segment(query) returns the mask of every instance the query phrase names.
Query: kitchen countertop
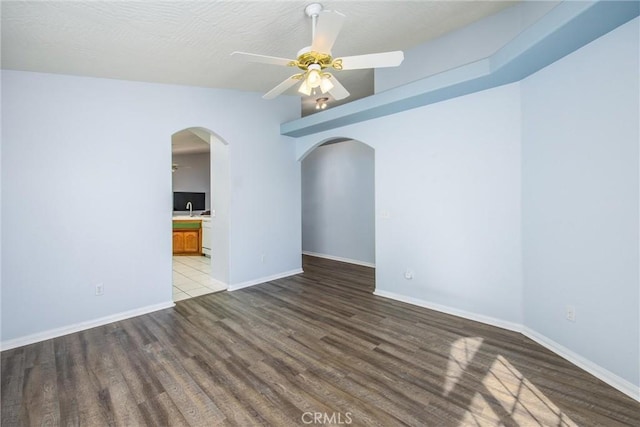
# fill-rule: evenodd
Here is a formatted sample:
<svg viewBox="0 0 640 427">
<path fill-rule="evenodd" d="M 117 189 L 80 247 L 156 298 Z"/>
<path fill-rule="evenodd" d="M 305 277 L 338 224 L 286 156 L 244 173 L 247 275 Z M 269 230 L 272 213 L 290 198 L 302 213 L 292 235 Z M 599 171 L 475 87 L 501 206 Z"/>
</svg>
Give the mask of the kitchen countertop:
<svg viewBox="0 0 640 427">
<path fill-rule="evenodd" d="M 210 221 L 212 217 L 208 216 L 196 215 L 192 216 L 186 215 L 178 215 L 172 217 L 173 220 L 177 220 L 181 221 L 186 220 L 191 220 Z"/>
</svg>

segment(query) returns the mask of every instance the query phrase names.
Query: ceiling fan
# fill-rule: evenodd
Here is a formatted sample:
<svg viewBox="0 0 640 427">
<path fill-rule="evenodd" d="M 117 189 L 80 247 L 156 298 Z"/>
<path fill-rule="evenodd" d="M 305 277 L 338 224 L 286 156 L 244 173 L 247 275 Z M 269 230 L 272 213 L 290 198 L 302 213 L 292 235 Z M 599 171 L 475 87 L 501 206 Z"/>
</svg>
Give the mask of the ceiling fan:
<svg viewBox="0 0 640 427">
<path fill-rule="evenodd" d="M 298 67 L 302 72 L 291 76 L 265 94 L 263 99 L 273 99 L 297 83 L 301 83 L 298 92 L 307 96 L 314 94 L 319 90 L 324 94 L 329 93 L 336 101 L 348 97 L 349 93 L 331 73 L 324 71 L 328 68 L 332 68 L 337 71 L 400 66 L 404 58 L 403 51 L 396 51 L 344 57 L 334 59 L 331 55 L 331 50 L 342 27 L 345 16 L 338 11 L 323 11 L 323 6 L 318 3 L 312 3 L 305 8 L 305 14 L 312 19 L 312 44 L 298 51 L 296 60 L 235 51 L 231 55 L 242 60 L 272 65 Z"/>
</svg>

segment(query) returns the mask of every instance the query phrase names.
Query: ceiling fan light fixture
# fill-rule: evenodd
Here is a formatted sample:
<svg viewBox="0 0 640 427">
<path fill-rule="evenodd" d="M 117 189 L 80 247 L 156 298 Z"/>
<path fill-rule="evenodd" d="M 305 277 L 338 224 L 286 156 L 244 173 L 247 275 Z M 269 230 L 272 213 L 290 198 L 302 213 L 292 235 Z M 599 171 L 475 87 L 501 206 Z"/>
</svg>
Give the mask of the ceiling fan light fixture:
<svg viewBox="0 0 640 427">
<path fill-rule="evenodd" d="M 311 95 L 312 87 L 309 86 L 307 82 L 307 79 L 304 79 L 301 84 L 298 90 L 298 92 L 304 95 L 309 96 Z"/>
<path fill-rule="evenodd" d="M 334 85 L 331 80 L 331 74 L 327 73 L 325 73 L 322 77 L 321 84 L 320 82 L 320 87 L 321 91 L 323 94 L 328 92 L 329 91 L 334 88 Z"/>
<path fill-rule="evenodd" d="M 312 88 L 316 88 L 320 86 L 322 81 L 321 67 L 317 64 L 309 64 L 306 80 L 308 86 Z"/>
<path fill-rule="evenodd" d="M 317 110 L 326 109 L 327 105 L 328 97 L 323 97 L 316 99 L 316 104 L 315 109 Z"/>
</svg>

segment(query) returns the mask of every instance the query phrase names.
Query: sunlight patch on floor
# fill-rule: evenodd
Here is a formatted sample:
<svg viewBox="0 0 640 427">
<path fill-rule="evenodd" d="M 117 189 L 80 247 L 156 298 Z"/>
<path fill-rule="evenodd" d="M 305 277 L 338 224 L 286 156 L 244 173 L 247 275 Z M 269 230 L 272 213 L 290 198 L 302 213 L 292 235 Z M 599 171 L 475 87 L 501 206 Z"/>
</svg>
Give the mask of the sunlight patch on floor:
<svg viewBox="0 0 640 427">
<path fill-rule="evenodd" d="M 495 412 L 480 393 L 476 392 L 469 406 L 470 410 L 466 411 L 464 416 L 459 425 L 460 427 L 465 426 L 502 426 L 504 425 L 500 420 L 499 416 Z"/>
<path fill-rule="evenodd" d="M 449 358 L 447 366 L 447 373 L 445 379 L 444 390 L 443 395 L 446 396 L 452 391 L 462 375 L 465 371 L 483 342 L 483 339 L 479 337 L 467 337 L 456 340 L 451 346 Z"/>
<path fill-rule="evenodd" d="M 498 426 L 515 423 L 520 426 L 547 426 L 578 427 L 575 423 L 503 356 L 497 355 L 487 372 L 481 380 L 484 390 L 475 393 L 464 416 L 461 420 L 460 426 Z M 457 340 L 451 345 L 443 389 L 443 396 L 449 396 L 460 382 L 463 375 L 467 372 L 483 342 L 483 337 L 465 337 Z M 476 376 L 476 381 L 481 379 Z"/>
<path fill-rule="evenodd" d="M 515 422 L 521 426 L 578 426 L 534 385 L 526 378 L 503 356 L 498 355 L 484 379 L 483 384 L 486 388 Z"/>
</svg>

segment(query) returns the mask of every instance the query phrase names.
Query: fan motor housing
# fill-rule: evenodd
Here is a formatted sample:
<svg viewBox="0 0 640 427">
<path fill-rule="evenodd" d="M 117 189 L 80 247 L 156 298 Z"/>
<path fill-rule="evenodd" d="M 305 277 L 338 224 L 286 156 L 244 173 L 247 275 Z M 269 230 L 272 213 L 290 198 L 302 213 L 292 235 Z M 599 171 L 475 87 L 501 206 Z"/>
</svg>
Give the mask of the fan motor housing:
<svg viewBox="0 0 640 427">
<path fill-rule="evenodd" d="M 303 53 L 298 56 L 296 65 L 303 70 L 307 70 L 310 64 L 318 64 L 323 69 L 331 66 L 333 62 L 333 58 L 329 54 L 312 51 Z"/>
</svg>

